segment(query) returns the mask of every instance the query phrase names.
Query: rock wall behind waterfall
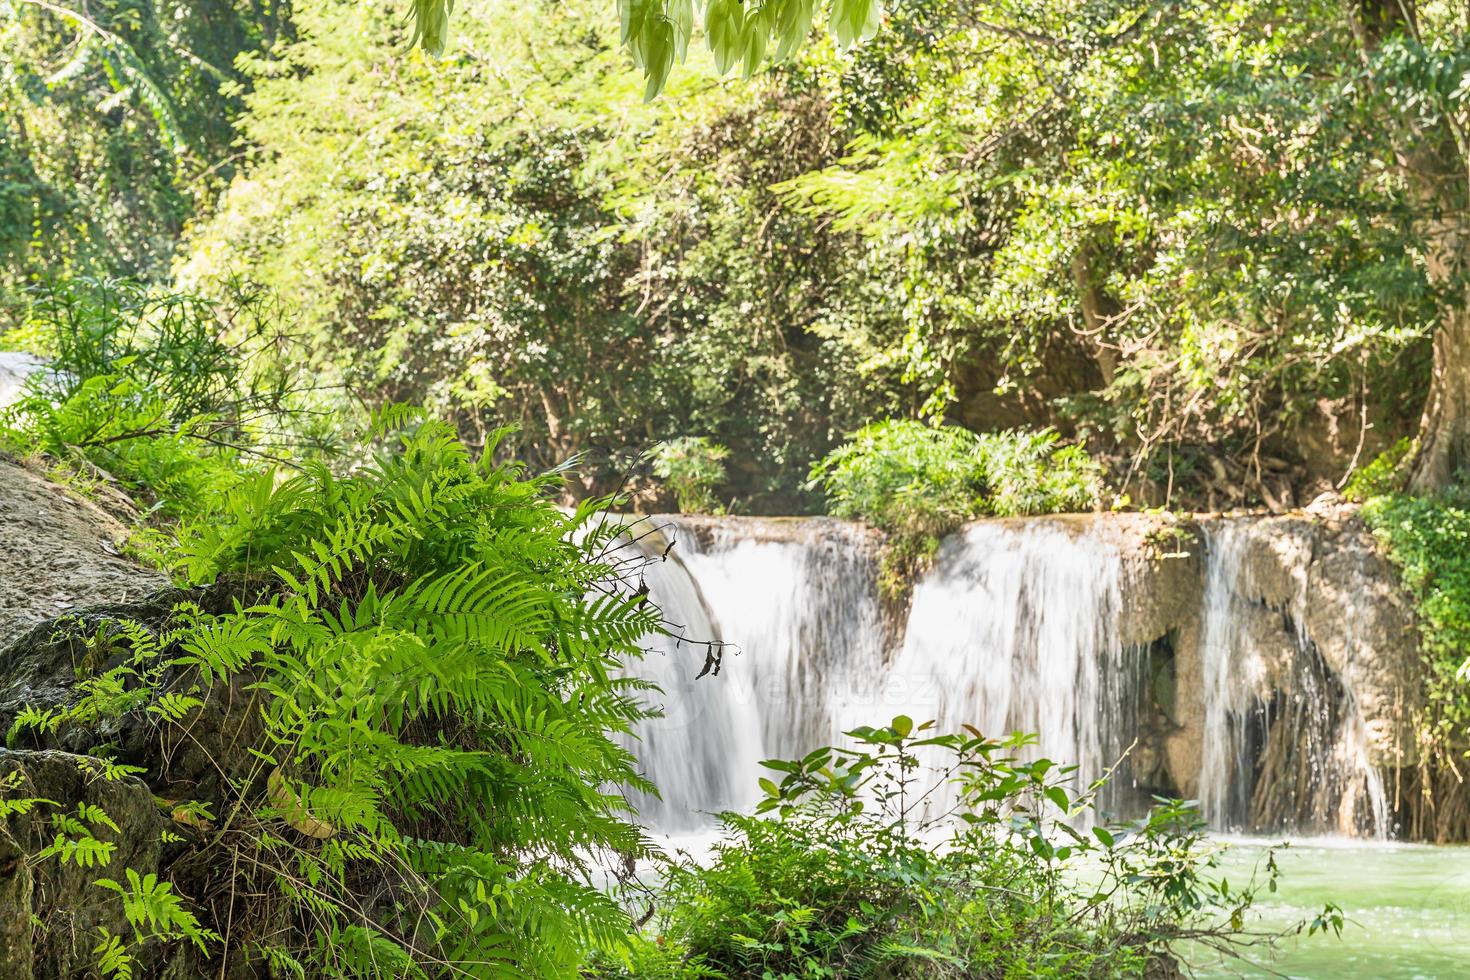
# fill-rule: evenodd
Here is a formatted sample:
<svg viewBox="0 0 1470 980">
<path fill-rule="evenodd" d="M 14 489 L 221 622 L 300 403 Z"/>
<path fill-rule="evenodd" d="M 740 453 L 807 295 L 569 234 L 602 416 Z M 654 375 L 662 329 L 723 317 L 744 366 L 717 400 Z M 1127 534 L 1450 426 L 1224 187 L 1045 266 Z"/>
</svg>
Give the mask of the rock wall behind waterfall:
<svg viewBox="0 0 1470 980">
<path fill-rule="evenodd" d="M 899 622 L 885 619 L 875 586 L 878 536 L 850 524 L 826 519 L 672 518 L 667 525 L 677 547 L 649 573 L 652 591 L 685 639 L 659 638 L 639 671 L 661 685 L 668 717 L 649 723 L 636 750 L 664 797 L 643 807 L 654 826 L 677 832 L 708 824 L 709 812 L 753 803 L 759 759 L 801 754 L 857 724 L 880 723 L 899 713 L 996 733 L 1036 731 L 1046 756 L 1078 764 L 1081 780 L 1100 775 L 1132 746 L 1102 801 L 1105 809 L 1125 814 L 1144 807 L 1151 792 L 1198 797 L 1210 822 L 1220 829 L 1391 834 L 1396 772 L 1413 762 L 1412 716 L 1419 689 L 1415 633 L 1393 573 L 1355 520 L 1301 516 L 1201 518 L 1176 524 L 1133 513 L 976 522 L 946 541 Z M 705 658 L 688 640 L 732 643 L 719 677 L 694 678 Z"/>
</svg>

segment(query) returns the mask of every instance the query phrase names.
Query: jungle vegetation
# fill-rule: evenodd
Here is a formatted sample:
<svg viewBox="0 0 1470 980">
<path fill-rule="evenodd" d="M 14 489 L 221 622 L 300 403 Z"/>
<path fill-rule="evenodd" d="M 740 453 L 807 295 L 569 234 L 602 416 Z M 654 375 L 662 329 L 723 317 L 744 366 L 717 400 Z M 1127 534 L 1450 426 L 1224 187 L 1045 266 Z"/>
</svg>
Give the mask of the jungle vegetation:
<svg viewBox="0 0 1470 980">
<path fill-rule="evenodd" d="M 312 354 L 312 369 L 371 405 L 420 400 L 447 414 L 472 442 L 512 421 L 521 429 L 505 447 L 536 468 L 584 455 L 574 496 L 606 492 L 636 470 L 635 484 L 658 494 L 638 454 L 661 441 L 702 437 L 729 450 L 720 501 L 748 511 L 804 512 L 823 505 L 802 479 L 808 467 L 869 421 L 906 417 L 985 431 L 1052 427 L 1105 461 L 1112 489 L 1137 504 L 1300 506 L 1405 436 L 1418 440 L 1406 476 L 1418 492 L 1451 484 L 1465 448 L 1462 242 L 1467 171 L 1464 9 L 1456 2 L 1178 4 L 1123 0 L 900 1 L 870 38 L 869 5 L 841 3 L 798 48 L 776 26 L 754 62 L 723 48 L 764 24 L 754 12 L 709 52 L 700 29 L 652 102 L 644 100 L 649 50 L 630 55 L 616 8 L 591 3 L 462 3 L 441 57 L 422 51 L 409 10 L 386 3 L 90 5 L 87 26 L 28 0 L 6 6 L 1 216 L 10 309 L 26 283 L 66 273 L 137 276 L 211 293 L 242 276 L 278 295 Z M 634 53 L 641 23 L 682 31 L 685 4 L 628 4 Z M 731 67 L 760 68 L 749 81 L 721 75 Z"/>
<path fill-rule="evenodd" d="M 1340 490 L 1358 495 L 1421 605 L 1438 706 L 1425 731 L 1449 747 L 1466 727 L 1465 467 L 1470 450 L 1470 328 L 1464 246 L 1470 227 L 1470 10 L 1460 1 L 1039 0 L 770 3 L 467 1 L 229 0 L 0 0 L 0 315 L 6 341 L 52 360 L 0 424 L 4 445 L 76 483 L 114 482 L 145 504 L 134 551 L 168 571 L 186 596 L 150 621 L 116 621 L 76 641 L 112 654 L 78 677 L 74 701 L 8 718 L 12 746 L 74 746 L 102 726 L 145 717 L 157 738 L 127 750 L 92 739 L 105 777 L 176 793 L 156 759 L 176 727 L 245 691 L 258 736 L 180 807 L 169 881 L 109 865 L 116 828 L 104 812 L 65 813 L 7 783 L 0 816 L 56 827 L 42 860 L 93 868 L 133 929 L 87 936 L 79 969 L 141 977 L 166 957 L 216 972 L 232 961 L 266 976 L 720 976 L 1003 975 L 1013 969 L 1124 976 L 1165 968 L 1180 937 L 1230 940 L 1250 893 L 1222 893 L 1199 874 L 1211 856 L 1189 809 L 1166 803 L 1139 827 L 1075 829 L 1091 788 L 1065 786 L 974 733 L 931 733 L 903 718 L 797 760 L 773 760 L 764 820 L 731 813 L 713 866 L 672 870 L 643 923 L 637 880 L 610 891 L 589 883 L 598 859 L 635 863 L 653 852 L 623 793 L 648 790 L 619 739 L 648 710 L 635 677 L 640 638 L 661 627 L 619 549 L 613 508 L 845 513 L 884 527 L 920 563 L 939 533 L 981 514 L 1115 506 L 1288 508 Z M 903 807 L 865 811 L 854 794 L 904 782 L 914 738 L 955 753 L 975 770 L 974 822 L 943 861 L 916 844 Z M 1113 863 L 1119 886 L 1099 898 L 1062 887 L 1057 867 L 1076 855 Z M 975 895 L 999 888 L 994 932 L 973 932 Z M 834 880 L 852 883 L 853 908 L 832 899 Z"/>
</svg>

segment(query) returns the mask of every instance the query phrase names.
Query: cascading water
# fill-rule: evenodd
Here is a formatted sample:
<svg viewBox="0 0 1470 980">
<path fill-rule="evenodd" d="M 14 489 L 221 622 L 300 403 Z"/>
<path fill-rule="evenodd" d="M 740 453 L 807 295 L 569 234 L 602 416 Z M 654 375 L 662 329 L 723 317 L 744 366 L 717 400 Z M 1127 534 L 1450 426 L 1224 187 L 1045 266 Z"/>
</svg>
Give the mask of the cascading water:
<svg viewBox="0 0 1470 980">
<path fill-rule="evenodd" d="M 916 585 L 903 640 L 888 674 L 896 686 L 911 693 L 904 710 L 917 719 L 936 719 L 939 731 L 957 731 L 965 723 L 992 737 L 1023 731 L 1039 735 L 1038 751 L 1051 759 L 1078 765 L 1078 783 L 1087 785 L 1115 761 L 1119 746 L 1107 736 L 1126 727 L 1115 715 L 1129 709 L 1126 697 L 1117 702 L 1102 697 L 1104 675 L 1125 670 L 1122 646 L 1114 629 L 1121 601 L 1122 558 L 1116 546 L 1091 534 L 1047 523 L 993 522 L 972 525 L 945 543 L 931 572 Z M 936 803 L 943 806 L 951 801 L 936 793 Z"/>
<path fill-rule="evenodd" d="M 654 637 L 651 652 L 633 671 L 661 687 L 665 716 L 641 726 L 636 751 L 663 799 L 641 801 L 640 812 L 658 829 L 673 833 L 707 825 L 713 812 L 750 807 L 758 795 L 759 760 L 801 754 L 815 745 L 836 741 L 844 730 L 874 718 L 865 708 L 883 695 L 878 685 L 884 653 L 883 630 L 871 554 L 860 531 L 841 522 L 759 523 L 771 533 L 753 535 L 718 525 L 703 536 L 691 525 L 670 521 L 664 533 L 678 541 L 669 561 L 654 563 L 647 572 L 650 592 L 683 639 Z M 703 640 L 728 642 L 720 675 L 695 679 L 703 662 Z"/>
<path fill-rule="evenodd" d="M 1383 838 L 1389 830 L 1388 805 L 1381 775 L 1369 764 L 1362 716 L 1350 685 L 1328 672 L 1305 629 L 1308 584 L 1303 573 L 1294 576 L 1291 599 L 1283 609 L 1266 608 L 1259 598 L 1263 591 L 1251 578 L 1247 549 L 1261 546 L 1250 520 L 1228 519 L 1204 528 L 1206 561 L 1202 602 L 1200 649 L 1204 722 L 1198 794 L 1203 815 L 1213 828 L 1346 830 Z M 1268 632 L 1251 628 L 1263 619 L 1284 619 L 1286 628 Z"/>
<path fill-rule="evenodd" d="M 666 563 L 650 583 L 653 596 L 691 639 L 717 639 L 738 645 L 719 677 L 691 681 L 702 658 L 676 655 L 665 637 L 642 673 L 667 691 L 670 716 L 646 726 L 638 752 L 664 800 L 641 808 L 654 825 L 669 831 L 688 829 L 701 819 L 691 814 L 751 803 L 760 758 L 797 756 L 859 724 L 882 724 L 897 713 L 938 721 L 941 731 L 969 724 L 990 735 L 1036 732 L 1048 757 L 1078 764 L 1081 781 L 1099 776 L 1121 748 L 1110 733 L 1124 730 L 1128 697 L 1102 698 L 1105 674 L 1124 671 L 1124 651 L 1111 630 L 1120 601 L 1121 557 L 1116 547 L 1084 531 L 1018 523 L 977 524 L 944 544 L 932 571 L 917 584 L 902 640 L 892 652 L 887 647 L 871 549 L 861 532 L 838 522 L 804 522 L 776 535 L 726 525 L 715 528 L 704 542 L 688 531 L 679 535 L 680 564 Z"/>
<path fill-rule="evenodd" d="M 696 678 L 703 648 L 685 641 L 710 641 L 720 636 L 697 583 L 676 553 L 666 560 L 650 564 L 643 572 L 651 593 L 662 609 L 665 618 L 682 636 L 655 636 L 648 639 L 646 654 L 632 673 L 657 685 L 662 694 L 654 697 L 662 716 L 646 720 L 639 728 L 637 742 L 630 745 L 659 789 L 660 798 L 638 798 L 637 809 L 651 825 L 667 832 L 693 831 L 708 822 L 707 812 L 744 808 L 750 801 L 753 782 L 749 776 L 763 756 L 749 733 L 760 730 L 750 673 L 734 669 L 714 678 Z"/>
<path fill-rule="evenodd" d="M 1179 612 L 1189 637 L 1138 635 L 1140 594 L 1128 564 L 1149 559 L 1123 550 L 1105 518 L 978 522 L 944 542 L 932 569 L 915 585 L 903 630 L 896 636 L 883 619 L 872 539 L 854 526 L 831 520 L 674 521 L 675 556 L 648 569 L 652 595 L 687 640 L 729 642 L 721 674 L 697 679 L 705 648 L 660 637 L 635 672 L 660 684 L 667 716 L 643 725 L 636 751 L 663 798 L 640 807 L 651 826 L 670 833 L 708 827 L 711 812 L 754 804 L 760 759 L 800 755 L 859 724 L 881 724 L 900 712 L 953 732 L 966 723 L 993 737 L 1021 730 L 1039 735 L 1038 753 L 1076 766 L 1079 785 L 1105 773 L 1137 738 L 1154 781 L 1165 757 L 1180 785 L 1197 784 L 1204 816 L 1217 829 L 1351 830 L 1383 836 L 1389 823 L 1381 778 L 1367 760 L 1362 718 L 1349 683 L 1329 671 L 1305 632 L 1305 572 L 1287 609 L 1266 606 L 1251 579 L 1250 549 L 1261 545 L 1249 519 L 1210 522 L 1202 528 L 1203 567 L 1187 563 L 1166 574 L 1191 576 L 1194 606 Z M 1127 763 L 1113 774 L 1101 800 L 1103 811 L 1130 816 L 1160 783 L 1135 780 Z M 1174 692 L 1176 639 L 1198 688 Z M 1196 758 L 1199 771 L 1180 778 L 1180 759 Z M 1179 738 L 1193 739 L 1194 754 L 1174 752 Z M 1175 721 L 1176 698 L 1196 720 Z"/>
</svg>

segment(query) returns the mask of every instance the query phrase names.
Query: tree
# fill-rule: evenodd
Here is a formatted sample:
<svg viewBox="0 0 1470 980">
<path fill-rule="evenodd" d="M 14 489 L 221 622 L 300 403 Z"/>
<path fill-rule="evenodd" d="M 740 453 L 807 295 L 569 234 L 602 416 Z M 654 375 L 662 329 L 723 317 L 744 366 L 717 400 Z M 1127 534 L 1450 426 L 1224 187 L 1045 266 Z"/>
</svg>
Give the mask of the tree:
<svg viewBox="0 0 1470 980">
<path fill-rule="evenodd" d="M 197 205 L 227 180 L 234 159 L 232 118 L 239 107 L 236 55 L 266 48 L 287 29 L 288 6 L 269 0 L 99 0 L 83 5 L 47 0 L 19 0 L 0 4 L 0 304 L 8 304 L 18 286 L 66 274 L 160 276 L 165 273 L 180 231 Z"/>
<path fill-rule="evenodd" d="M 1470 279 L 1467 275 L 1467 247 L 1470 243 L 1470 89 L 1470 32 L 1466 28 L 1470 5 L 1456 3 L 1419 4 L 1411 0 L 1358 0 L 1350 14 L 1368 82 L 1376 93 L 1394 140 L 1395 163 L 1411 186 L 1425 266 L 1440 298 L 1439 326 L 1434 336 L 1430 384 L 1419 429 L 1417 453 L 1409 474 L 1409 489 L 1419 493 L 1441 489 L 1470 464 Z"/>
</svg>

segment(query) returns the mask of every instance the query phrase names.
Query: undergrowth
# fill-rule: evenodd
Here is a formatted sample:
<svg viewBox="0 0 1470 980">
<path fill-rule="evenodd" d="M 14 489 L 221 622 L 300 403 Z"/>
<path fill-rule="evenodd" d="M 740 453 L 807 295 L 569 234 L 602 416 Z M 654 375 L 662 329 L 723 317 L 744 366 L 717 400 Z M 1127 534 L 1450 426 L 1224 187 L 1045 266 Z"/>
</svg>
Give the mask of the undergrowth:
<svg viewBox="0 0 1470 980">
<path fill-rule="evenodd" d="M 1417 627 L 1423 682 L 1423 710 L 1414 713 L 1419 744 L 1412 782 L 1407 793 L 1406 828 L 1414 837 L 1456 841 L 1470 834 L 1470 788 L 1462 777 L 1466 747 L 1470 742 L 1470 474 L 1462 472 L 1454 483 L 1434 494 L 1416 495 L 1403 490 L 1417 444 L 1406 437 L 1354 472 L 1344 489 L 1345 498 L 1362 504 L 1361 514 L 1399 574 L 1401 584 L 1411 598 Z"/>
<path fill-rule="evenodd" d="M 192 850 L 171 865 L 214 930 L 203 937 L 209 962 L 255 960 L 297 977 L 566 976 L 589 948 L 614 947 L 627 935 L 627 916 L 587 880 L 590 860 L 599 855 L 645 856 L 649 848 L 622 798 L 623 788 L 651 790 L 615 738 L 643 716 L 640 682 L 613 675 L 660 623 L 650 605 L 616 588 L 616 527 L 602 524 L 600 500 L 563 515 L 548 496 L 556 481 L 469 453 L 448 425 L 396 410 L 381 420 L 373 436 L 395 435 L 388 447 L 344 478 L 315 463 L 294 476 L 260 473 L 231 490 L 208 520 L 181 524 L 173 564 L 180 581 L 227 598 L 234 610 L 217 615 L 181 604 L 162 631 L 129 625 L 127 659 L 79 687 L 80 697 L 61 711 L 26 713 L 11 729 L 11 740 L 41 740 L 59 728 L 133 710 L 186 730 L 211 701 L 243 688 L 248 697 L 232 709 L 260 717 L 260 733 L 246 753 L 214 760 L 228 778 L 216 798 L 184 801 L 206 816 Z M 155 785 L 159 795 L 176 795 L 179 787 Z"/>
<path fill-rule="evenodd" d="M 1093 509 L 1101 493 L 1100 469 L 1081 446 L 1063 445 L 1054 430 L 1015 430 L 981 435 L 956 426 L 932 426 L 913 420 L 889 420 L 870 424 L 811 468 L 810 485 L 825 490 L 832 515 L 863 520 L 890 535 L 880 561 L 880 586 L 889 600 L 903 599 L 913 579 L 926 568 L 937 551 L 941 538 L 966 522 L 984 516 L 1017 516 Z"/>
<path fill-rule="evenodd" d="M 112 484 L 150 505 L 160 519 L 173 520 L 207 514 L 242 475 L 338 450 L 341 421 L 289 370 L 295 345 L 268 296 L 241 284 L 229 288 L 226 300 L 209 300 L 188 294 L 158 293 L 137 282 L 76 279 L 48 284 L 31 293 L 23 319 L 4 339 L 43 356 L 48 366 L 29 377 L 18 401 L 0 410 L 0 440 L 14 452 L 47 460 L 54 476 L 85 492 Z"/>
<path fill-rule="evenodd" d="M 1188 940 L 1233 956 L 1268 938 L 1242 931 L 1259 889 L 1275 887 L 1278 871 L 1272 851 L 1244 888 L 1210 876 L 1220 849 L 1208 841 L 1193 805 L 1163 800 L 1143 821 L 1126 826 L 1092 825 L 1094 786 L 1076 791 L 1069 768 L 1020 758 L 1032 738 L 987 739 L 972 731 L 942 735 L 901 715 L 885 727 L 854 729 L 848 746 L 818 748 L 799 760 L 768 760 L 771 778 L 760 781 L 766 796 L 754 815 L 723 813 L 721 838 L 707 866 L 687 857 L 670 863 L 655 893 L 649 930 L 621 960 L 602 959 L 599 977 L 650 980 L 762 977 L 783 980 L 829 978 L 1176 977 L 1175 946 Z M 1300 929 L 1341 931 L 1341 911 L 1329 905 Z"/>
</svg>

